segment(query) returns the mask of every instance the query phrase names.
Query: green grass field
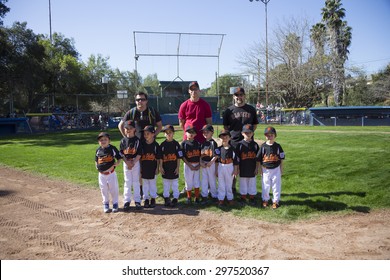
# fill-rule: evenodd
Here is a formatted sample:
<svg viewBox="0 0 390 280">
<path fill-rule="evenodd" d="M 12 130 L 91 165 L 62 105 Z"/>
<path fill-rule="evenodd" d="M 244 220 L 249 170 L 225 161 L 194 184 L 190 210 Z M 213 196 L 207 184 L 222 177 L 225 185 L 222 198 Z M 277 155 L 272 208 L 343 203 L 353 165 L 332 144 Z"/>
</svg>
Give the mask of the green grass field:
<svg viewBox="0 0 390 280">
<path fill-rule="evenodd" d="M 282 184 L 281 206 L 278 210 L 264 209 L 259 207 L 235 205 L 222 210 L 211 204 L 199 207 L 218 212 L 225 211 L 241 216 L 254 217 L 264 220 L 284 222 L 313 217 L 328 213 L 369 212 L 373 209 L 390 208 L 390 127 L 320 127 L 276 126 L 278 134 L 276 141 L 282 145 L 286 154 L 285 166 Z M 94 154 L 98 145 L 96 139 L 98 131 L 70 131 L 47 134 L 26 135 L 0 138 L 0 164 L 47 176 L 72 182 L 84 186 L 98 189 L 97 174 L 94 164 Z M 121 137 L 116 128 L 109 131 L 112 137 L 112 144 L 118 147 Z M 263 133 L 264 125 L 260 125 L 255 135 L 256 139 L 264 139 Z M 121 166 L 117 169 L 121 189 L 123 193 L 123 170 Z M 158 187 L 160 195 L 162 191 L 162 177 L 158 175 Z M 174 137 L 180 141 L 183 131 L 177 131 Z M 261 182 L 258 176 L 258 187 L 260 203 Z M 180 190 L 184 185 L 183 174 L 180 178 Z M 164 134 L 160 134 L 157 141 L 162 143 Z"/>
</svg>

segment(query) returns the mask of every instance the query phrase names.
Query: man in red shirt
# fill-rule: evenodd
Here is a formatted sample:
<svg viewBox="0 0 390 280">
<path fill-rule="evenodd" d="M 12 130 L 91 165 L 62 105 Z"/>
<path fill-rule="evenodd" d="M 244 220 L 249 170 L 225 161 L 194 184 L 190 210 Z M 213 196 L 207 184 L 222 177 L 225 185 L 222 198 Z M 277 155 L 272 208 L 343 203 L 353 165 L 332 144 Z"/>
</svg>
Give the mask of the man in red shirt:
<svg viewBox="0 0 390 280">
<path fill-rule="evenodd" d="M 190 98 L 180 105 L 178 117 L 179 119 L 179 125 L 184 129 L 188 125 L 192 125 L 196 128 L 197 134 L 195 138 L 199 143 L 203 143 L 205 140 L 202 133 L 202 129 L 205 124 L 212 124 L 212 113 L 210 105 L 204 99 L 200 98 L 200 88 L 198 83 L 196 81 L 189 83 L 189 90 Z M 183 139 L 186 140 L 186 136 L 184 132 Z"/>
</svg>

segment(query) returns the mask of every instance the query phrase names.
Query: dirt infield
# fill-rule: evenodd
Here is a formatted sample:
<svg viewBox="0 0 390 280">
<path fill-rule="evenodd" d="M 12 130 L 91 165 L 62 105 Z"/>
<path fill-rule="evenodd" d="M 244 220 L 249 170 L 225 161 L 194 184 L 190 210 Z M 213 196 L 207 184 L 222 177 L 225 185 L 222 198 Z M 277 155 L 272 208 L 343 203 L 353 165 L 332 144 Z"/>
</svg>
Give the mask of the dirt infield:
<svg viewBox="0 0 390 280">
<path fill-rule="evenodd" d="M 349 215 L 325 217 L 317 220 L 303 221 L 285 225 L 270 223 L 253 219 L 236 217 L 228 213 L 218 214 L 189 208 L 183 209 L 166 209 L 160 205 L 154 209 L 145 209 L 139 212 L 135 211 L 103 214 L 99 190 L 81 188 L 69 183 L 53 180 L 0 166 L 0 259 L 81 259 L 85 260 L 108 259 L 246 259 L 390 259 L 390 210 L 374 211 L 368 214 L 358 213 Z"/>
</svg>

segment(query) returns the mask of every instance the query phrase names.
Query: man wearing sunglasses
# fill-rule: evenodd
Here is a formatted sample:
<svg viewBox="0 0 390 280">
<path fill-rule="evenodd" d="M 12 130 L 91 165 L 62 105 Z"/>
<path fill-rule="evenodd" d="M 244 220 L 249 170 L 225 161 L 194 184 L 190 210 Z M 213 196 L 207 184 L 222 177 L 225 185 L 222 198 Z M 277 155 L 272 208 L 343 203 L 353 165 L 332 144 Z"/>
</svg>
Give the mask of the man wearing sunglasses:
<svg viewBox="0 0 390 280">
<path fill-rule="evenodd" d="M 136 136 L 143 141 L 144 139 L 143 133 L 142 129 L 147 126 L 150 125 L 156 128 L 155 133 L 156 137 L 162 128 L 162 122 L 160 114 L 153 108 L 148 107 L 148 97 L 146 93 L 142 92 L 138 92 L 135 97 L 136 107 L 131 108 L 124 116 L 120 123 L 119 122 L 118 128 L 123 136 L 125 136 L 124 127 L 124 123 L 129 120 L 135 121 L 136 131 Z"/>
</svg>

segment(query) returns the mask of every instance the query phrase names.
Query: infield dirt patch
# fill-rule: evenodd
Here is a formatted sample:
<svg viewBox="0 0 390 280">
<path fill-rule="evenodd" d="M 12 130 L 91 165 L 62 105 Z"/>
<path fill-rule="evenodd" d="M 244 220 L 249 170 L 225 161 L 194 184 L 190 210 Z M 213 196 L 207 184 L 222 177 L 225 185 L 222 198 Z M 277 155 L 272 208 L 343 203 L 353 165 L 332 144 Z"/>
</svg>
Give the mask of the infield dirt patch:
<svg viewBox="0 0 390 280">
<path fill-rule="evenodd" d="M 390 259 L 390 210 L 374 211 L 368 214 L 360 213 L 345 215 L 326 216 L 316 220 L 308 220 L 285 224 L 271 223 L 249 218 L 236 217 L 228 213 L 215 213 L 194 208 L 166 209 L 160 204 L 154 209 L 104 214 L 102 210 L 100 190 L 81 188 L 69 183 L 50 179 L 6 167 L 0 167 L 0 259 L 7 259 L 62 259 L 81 259 L 85 260 L 106 259 L 238 259 L 246 260 L 255 259 Z"/>
</svg>

